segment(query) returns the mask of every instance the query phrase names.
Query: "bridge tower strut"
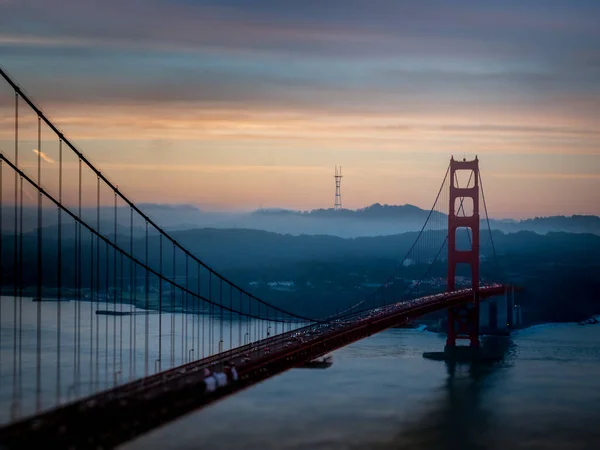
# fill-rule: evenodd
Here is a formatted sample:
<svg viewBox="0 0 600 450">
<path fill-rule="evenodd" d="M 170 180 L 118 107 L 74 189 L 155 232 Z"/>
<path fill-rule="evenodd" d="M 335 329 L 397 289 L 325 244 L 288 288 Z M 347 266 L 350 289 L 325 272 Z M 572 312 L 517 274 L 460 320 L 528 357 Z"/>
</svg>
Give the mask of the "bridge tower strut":
<svg viewBox="0 0 600 450">
<path fill-rule="evenodd" d="M 456 160 L 452 157 L 450 163 L 450 181 L 448 227 L 448 264 L 447 287 L 448 292 L 454 291 L 456 287 L 456 270 L 458 264 L 465 263 L 470 265 L 472 278 L 473 301 L 460 306 L 449 308 L 448 313 L 448 335 L 446 345 L 447 350 L 456 347 L 456 341 L 460 339 L 468 339 L 472 348 L 479 348 L 479 309 L 480 305 L 479 292 L 480 230 L 479 203 L 479 162 L 477 157 L 469 162 L 465 158 L 461 161 Z M 471 248 L 467 250 L 458 250 L 456 244 L 456 231 L 461 228 L 467 228 L 471 230 Z M 459 216 L 457 209 L 457 198 L 462 205 L 463 198 L 471 198 L 473 202 L 473 214 L 469 216 Z M 462 187 L 458 186 L 456 171 L 472 171 L 474 185 L 470 187 Z"/>
</svg>

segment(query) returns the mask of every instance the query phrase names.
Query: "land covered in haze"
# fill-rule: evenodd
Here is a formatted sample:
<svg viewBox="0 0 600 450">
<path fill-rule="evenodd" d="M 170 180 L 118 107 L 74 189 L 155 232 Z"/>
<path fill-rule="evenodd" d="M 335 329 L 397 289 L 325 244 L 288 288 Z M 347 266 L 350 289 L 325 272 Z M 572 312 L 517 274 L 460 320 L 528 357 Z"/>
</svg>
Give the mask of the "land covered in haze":
<svg viewBox="0 0 600 450">
<path fill-rule="evenodd" d="M 336 211 L 332 209 L 316 209 L 309 211 L 300 211 L 276 208 L 272 209 L 261 209 L 247 213 L 219 213 L 205 212 L 191 205 L 163 205 L 149 204 L 143 206 L 149 212 L 168 228 L 181 230 L 201 227 L 226 228 L 245 228 L 292 234 L 323 234 L 342 237 L 352 237 L 390 235 L 398 234 L 403 232 L 420 230 L 430 212 L 413 205 L 383 205 L 377 203 L 363 208 L 354 210 L 346 209 Z M 572 216 L 561 216 L 539 217 L 521 220 L 505 219 L 490 219 L 490 228 L 510 233 L 524 231 L 532 231 L 537 233 L 560 232 L 585 233 L 600 234 L 600 217 L 589 215 L 576 215 Z M 443 213 L 434 210 L 431 219 L 441 216 L 446 217 Z M 482 211 L 482 227 L 487 227 Z"/>
<path fill-rule="evenodd" d="M 302 315 L 314 317 L 331 314 L 359 301 L 374 291 L 396 269 L 417 236 L 417 231 L 385 236 L 350 238 L 321 235 L 302 235 L 280 234 L 257 230 L 208 228 L 177 231 L 170 233 L 179 243 L 237 284 L 267 301 Z M 522 304 L 524 323 L 555 321 L 578 321 L 600 312 L 600 257 L 600 236 L 583 233 L 550 232 L 543 234 L 526 231 L 508 233 L 492 231 L 496 256 L 488 238 L 481 234 L 481 274 L 484 279 L 514 283 L 526 289 L 517 295 L 517 303 Z M 73 232 L 65 228 L 63 238 L 63 285 L 68 289 L 75 279 L 74 248 Z M 424 265 L 435 257 L 435 245 L 421 254 L 421 262 L 402 267 L 397 274 L 402 280 L 398 294 L 424 272 Z M 8 293 L 17 274 L 9 251 L 14 241 L 12 233 L 4 232 L 3 237 L 3 290 Z M 441 287 L 446 269 L 443 251 L 422 284 L 422 292 Z M 23 235 L 24 267 L 35 267 L 36 231 Z M 44 260 L 56 262 L 55 229 L 48 227 L 44 231 L 45 241 Z M 159 267 L 158 236 L 149 236 L 149 265 Z M 145 238 L 135 237 L 132 243 L 135 255 L 144 255 Z M 25 270 L 23 286 L 36 286 L 36 272 Z M 44 286 L 50 288 L 58 283 L 50 269 L 44 276 Z M 163 252 L 163 267 L 168 275 L 171 266 L 170 251 Z M 85 262 L 91 259 L 90 246 L 84 241 L 81 258 Z M 176 264 L 177 274 L 185 274 L 184 260 L 180 259 Z M 86 285 L 89 271 L 84 269 L 82 283 Z M 467 236 L 461 235 L 458 243 L 464 246 Z M 100 268 L 104 263 L 104 251 L 100 256 Z M 436 235 L 423 237 L 433 241 Z M 126 235 L 117 237 L 123 243 Z"/>
<path fill-rule="evenodd" d="M 327 235 L 347 238 L 391 235 L 420 230 L 431 212 L 412 205 L 382 205 L 377 203 L 367 207 L 355 210 L 345 209 L 338 211 L 331 209 L 316 209 L 309 211 L 297 211 L 277 208 L 273 209 L 261 209 L 249 212 L 221 212 L 205 211 L 193 205 L 171 204 L 143 204 L 139 207 L 159 225 L 169 231 L 189 230 L 204 228 L 229 229 L 249 229 L 296 235 Z M 572 216 L 561 216 L 539 217 L 522 220 L 504 219 L 490 219 L 490 229 L 511 233 L 522 231 L 530 231 L 541 234 L 552 232 L 587 233 L 600 235 L 600 217 L 588 215 L 576 215 Z M 31 231 L 37 227 L 37 207 L 24 207 L 23 212 L 23 231 Z M 100 206 L 100 223 L 102 228 L 112 230 L 114 226 L 114 208 Z M 117 215 L 118 227 L 123 234 L 128 234 L 129 218 L 129 209 L 119 208 Z M 14 223 L 14 209 L 7 205 L 3 209 L 3 231 L 11 231 Z M 95 224 L 97 220 L 97 208 L 82 208 L 82 216 L 85 221 Z M 56 211 L 52 209 L 44 213 L 43 223 L 49 226 L 56 224 L 57 220 Z M 443 225 L 447 215 L 434 210 L 430 221 Z M 482 211 L 481 229 L 487 229 L 488 225 Z"/>
</svg>

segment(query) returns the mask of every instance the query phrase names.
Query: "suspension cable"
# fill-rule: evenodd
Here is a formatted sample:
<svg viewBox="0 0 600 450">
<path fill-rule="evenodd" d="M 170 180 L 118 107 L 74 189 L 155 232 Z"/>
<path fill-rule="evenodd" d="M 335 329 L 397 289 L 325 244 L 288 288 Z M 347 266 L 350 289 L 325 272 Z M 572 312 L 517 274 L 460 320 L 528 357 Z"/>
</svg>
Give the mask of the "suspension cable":
<svg viewBox="0 0 600 450">
<path fill-rule="evenodd" d="M 183 292 L 186 292 L 197 300 L 201 300 L 220 308 L 229 312 L 229 308 L 225 305 L 199 295 L 185 287 L 180 285 L 175 281 L 168 278 L 162 275 L 155 269 L 151 268 L 148 264 L 148 239 L 146 236 L 146 264 L 114 244 L 111 240 L 100 234 L 69 209 L 60 203 L 43 188 L 41 186 L 37 186 L 31 178 L 19 169 L 9 160 L 4 155 L 0 154 L 0 159 L 4 161 L 25 180 L 42 194 L 76 221 L 79 226 L 84 228 L 97 236 L 106 246 L 106 250 L 111 247 L 128 258 L 132 260 L 146 271 L 146 306 L 149 307 L 149 300 L 148 296 L 149 290 L 149 276 L 153 275 Z M 327 321 L 319 320 L 311 319 L 293 314 L 285 314 L 305 322 L 316 322 L 323 323 Z M 280 309 L 263 302 L 259 302 L 266 307 L 274 310 L 281 311 Z M 280 321 L 284 323 L 285 319 L 278 319 L 274 318 L 269 321 Z M 248 313 L 240 312 L 234 310 L 233 312 L 239 313 L 248 317 Z M 250 317 L 263 320 L 263 316 L 250 316 Z M 255 296 L 249 295 L 252 300 L 255 300 Z M 220 282 L 227 282 L 220 278 L 219 278 Z"/>
<path fill-rule="evenodd" d="M 173 243 L 176 247 L 218 278 L 224 282 L 233 286 L 256 301 L 283 314 L 295 317 L 302 320 L 312 322 L 319 322 L 320 320 L 301 316 L 266 302 L 240 287 L 201 260 L 184 247 L 162 228 L 155 223 L 151 218 L 144 213 L 123 193 L 119 190 L 118 186 L 109 180 L 100 170 L 96 168 L 86 156 L 76 148 L 70 140 L 42 111 L 31 99 L 26 93 L 8 74 L 4 68 L 0 65 L 0 74 L 9 84 L 13 89 L 46 124 L 90 169 L 93 172 L 129 206 L 141 216 L 146 222 L 160 233 L 164 235 L 167 240 Z"/>
<path fill-rule="evenodd" d="M 407 297 L 411 295 L 420 285 L 424 279 L 428 276 L 432 268 L 435 264 L 448 240 L 449 234 L 449 229 L 445 238 L 431 264 L 429 264 L 427 269 L 418 281 L 418 282 L 414 284 L 409 291 L 403 294 L 403 299 L 399 300 L 400 302 L 408 300 Z M 361 311 L 349 314 L 346 314 L 342 316 L 338 316 L 338 320 L 342 318 L 346 319 L 362 313 L 372 308 L 366 308 Z M 463 208 L 464 196 L 460 201 L 459 210 Z M 455 216 L 453 224 L 457 222 L 456 221 L 458 216 Z"/>
<path fill-rule="evenodd" d="M 496 250 L 490 223 L 489 218 L 486 201 L 484 191 L 481 174 L 479 170 L 479 183 L 481 187 L 482 199 L 483 199 L 485 215 L 486 215 L 486 220 L 492 248 L 495 263 L 502 274 L 502 278 L 505 278 L 502 268 L 499 263 L 497 256 Z"/>
<path fill-rule="evenodd" d="M 348 308 L 342 311 L 327 317 L 321 320 L 328 321 L 334 320 L 337 318 L 346 316 L 351 311 L 370 300 L 386 286 L 390 280 L 391 280 L 395 277 L 397 273 L 407 260 L 412 251 L 413 251 L 424 231 L 426 226 L 430 219 L 434 211 L 444 187 L 450 170 L 450 165 L 449 163 L 445 175 L 433 205 L 429 212 L 426 220 L 419 232 L 415 240 L 401 261 L 383 283 L 359 302 Z"/>
</svg>

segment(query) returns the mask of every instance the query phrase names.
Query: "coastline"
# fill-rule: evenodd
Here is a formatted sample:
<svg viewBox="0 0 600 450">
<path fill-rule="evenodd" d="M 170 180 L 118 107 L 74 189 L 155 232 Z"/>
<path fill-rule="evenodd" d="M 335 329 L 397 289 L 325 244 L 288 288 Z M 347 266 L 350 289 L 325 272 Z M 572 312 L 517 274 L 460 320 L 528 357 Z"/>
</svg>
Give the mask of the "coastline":
<svg viewBox="0 0 600 450">
<path fill-rule="evenodd" d="M 513 333 L 518 333 L 527 330 L 534 330 L 542 328 L 550 328 L 559 327 L 563 325 L 577 325 L 581 326 L 600 325 L 600 314 L 595 314 L 578 322 L 574 321 L 554 322 L 536 322 L 515 328 L 511 328 L 508 332 L 508 334 Z M 445 334 L 445 331 L 440 330 L 437 325 L 433 325 L 421 323 L 418 320 L 414 322 L 416 326 L 411 329 L 415 331 L 422 331 L 439 334 Z M 481 336 L 488 335 L 484 333 Z"/>
</svg>

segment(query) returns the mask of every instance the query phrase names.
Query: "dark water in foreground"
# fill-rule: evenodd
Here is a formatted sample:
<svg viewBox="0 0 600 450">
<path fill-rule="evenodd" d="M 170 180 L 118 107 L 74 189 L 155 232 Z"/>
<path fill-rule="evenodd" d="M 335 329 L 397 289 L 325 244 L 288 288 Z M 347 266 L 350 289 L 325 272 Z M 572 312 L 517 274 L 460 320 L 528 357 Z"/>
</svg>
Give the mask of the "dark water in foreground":
<svg viewBox="0 0 600 450">
<path fill-rule="evenodd" d="M 451 377 L 446 363 L 422 359 L 422 351 L 437 351 L 443 348 L 444 338 L 431 333 L 399 329 L 389 330 L 336 352 L 333 367 L 326 370 L 292 370 L 203 410 L 189 415 L 126 445 L 125 449 L 331 449 L 507 449 L 600 449 L 600 325 L 555 324 L 534 327 L 513 334 L 504 344 L 508 347 L 505 361 L 488 368 L 459 367 Z"/>
</svg>

